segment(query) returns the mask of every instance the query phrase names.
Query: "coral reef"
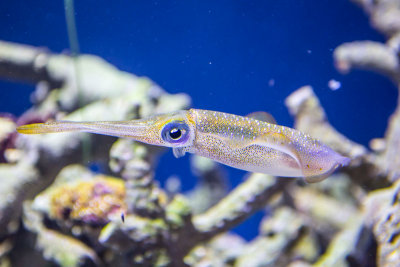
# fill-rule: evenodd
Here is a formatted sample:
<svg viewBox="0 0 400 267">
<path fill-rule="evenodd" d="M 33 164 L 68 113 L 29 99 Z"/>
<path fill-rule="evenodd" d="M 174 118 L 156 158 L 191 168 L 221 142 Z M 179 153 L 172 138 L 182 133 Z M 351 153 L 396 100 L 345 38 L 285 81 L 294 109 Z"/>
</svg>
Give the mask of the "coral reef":
<svg viewBox="0 0 400 267">
<path fill-rule="evenodd" d="M 54 54 L 44 49 L 0 41 L 0 77 L 37 83 L 36 90 L 32 96 L 34 106 L 19 118 L 4 115 L 0 116 L 0 180 L 0 266 L 25 266 L 33 262 L 38 266 L 53 264 L 60 266 L 332 266 L 398 266 L 400 258 L 400 97 L 396 110 L 390 119 L 385 138 L 371 141 L 371 150 L 350 140 L 339 132 L 330 124 L 322 106 L 310 86 L 302 87 L 288 96 L 285 103 L 290 113 L 295 119 L 295 127 L 323 141 L 342 154 L 352 158 L 351 164 L 324 182 L 310 185 L 294 179 L 281 179 L 262 174 L 248 174 L 240 185 L 228 193 L 225 174 L 215 162 L 194 156 L 191 161 L 193 173 L 200 178 L 196 188 L 186 194 L 179 192 L 179 180 L 171 176 L 164 190 L 159 186 L 154 169 L 162 149 L 141 144 L 128 140 L 96 135 L 76 134 L 25 136 L 18 135 L 13 131 L 17 125 L 51 119 L 86 120 L 128 120 L 190 107 L 190 97 L 184 94 L 169 94 L 148 79 L 120 71 L 98 57 L 83 55 L 73 59 L 69 56 Z M 343 44 L 336 49 L 334 55 L 336 67 L 344 74 L 357 67 L 385 74 L 400 89 L 400 3 L 394 0 L 376 1 L 353 0 L 370 16 L 372 26 L 387 36 L 387 43 L 366 41 Z M 259 227 L 259 235 L 249 243 L 229 231 L 259 210 L 265 210 L 265 215 Z M 88 158 L 102 167 L 98 173 L 92 172 L 87 165 Z"/>
</svg>

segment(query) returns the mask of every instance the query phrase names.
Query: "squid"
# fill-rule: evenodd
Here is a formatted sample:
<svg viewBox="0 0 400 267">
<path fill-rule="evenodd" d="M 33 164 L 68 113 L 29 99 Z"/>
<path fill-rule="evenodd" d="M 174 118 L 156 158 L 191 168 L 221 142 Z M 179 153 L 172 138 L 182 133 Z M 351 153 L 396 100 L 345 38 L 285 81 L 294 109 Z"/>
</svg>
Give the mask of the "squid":
<svg viewBox="0 0 400 267">
<path fill-rule="evenodd" d="M 148 118 L 128 121 L 106 121 L 88 122 L 54 121 L 24 125 L 16 128 L 18 132 L 24 134 L 37 134 L 67 132 L 84 132 L 128 138 L 148 144 L 168 147 L 172 148 L 174 156 L 178 158 L 183 156 L 187 153 L 192 153 L 209 158 L 223 164 L 246 171 L 262 173 L 283 177 L 303 177 L 307 183 L 319 182 L 329 176 L 338 168 L 349 164 L 350 159 L 341 155 L 326 145 L 306 134 L 294 129 L 256 118 L 258 116 L 241 116 L 220 112 L 196 109 L 190 109 L 165 114 L 157 115 Z"/>
</svg>

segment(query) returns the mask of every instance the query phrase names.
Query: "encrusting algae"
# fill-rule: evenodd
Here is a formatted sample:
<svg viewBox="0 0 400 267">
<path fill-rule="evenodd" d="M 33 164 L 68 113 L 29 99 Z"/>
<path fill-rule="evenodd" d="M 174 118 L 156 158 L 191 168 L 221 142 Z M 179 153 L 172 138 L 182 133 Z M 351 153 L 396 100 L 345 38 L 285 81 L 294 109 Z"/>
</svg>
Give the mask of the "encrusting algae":
<svg viewBox="0 0 400 267">
<path fill-rule="evenodd" d="M 50 216 L 55 219 L 60 220 L 71 220 L 88 224 L 102 225 L 113 219 L 117 218 L 126 213 L 125 192 L 125 186 L 123 180 L 116 178 L 100 175 L 95 177 L 90 181 L 77 181 L 57 186 L 47 193 L 50 200 Z"/>
</svg>

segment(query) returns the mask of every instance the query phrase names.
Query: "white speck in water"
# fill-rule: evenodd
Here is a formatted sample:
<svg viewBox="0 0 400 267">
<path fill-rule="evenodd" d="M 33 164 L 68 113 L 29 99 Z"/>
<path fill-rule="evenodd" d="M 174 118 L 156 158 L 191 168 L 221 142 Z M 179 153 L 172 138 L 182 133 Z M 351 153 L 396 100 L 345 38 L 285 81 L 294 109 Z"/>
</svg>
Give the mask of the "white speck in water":
<svg viewBox="0 0 400 267">
<path fill-rule="evenodd" d="M 271 87 L 273 87 L 275 84 L 275 80 L 274 79 L 270 79 L 268 82 L 268 86 Z"/>
<path fill-rule="evenodd" d="M 331 79 L 330 81 L 329 79 L 328 86 L 332 91 L 336 91 L 336 90 L 340 89 L 341 85 L 341 82 L 337 81 L 338 80 Z"/>
</svg>

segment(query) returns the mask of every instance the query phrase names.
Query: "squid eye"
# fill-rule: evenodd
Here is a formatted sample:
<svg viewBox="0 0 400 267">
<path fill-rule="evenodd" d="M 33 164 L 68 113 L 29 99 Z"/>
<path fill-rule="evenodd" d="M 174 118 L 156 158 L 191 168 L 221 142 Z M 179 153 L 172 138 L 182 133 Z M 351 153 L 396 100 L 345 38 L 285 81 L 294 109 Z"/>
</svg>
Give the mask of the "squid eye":
<svg viewBox="0 0 400 267">
<path fill-rule="evenodd" d="M 185 122 L 179 121 L 173 121 L 164 126 L 162 130 L 162 137 L 164 141 L 171 143 L 177 144 L 186 142 L 189 136 L 189 128 Z"/>
<path fill-rule="evenodd" d="M 168 134 L 169 134 L 170 137 L 174 140 L 175 140 L 179 139 L 182 135 L 182 131 L 178 128 L 174 128 L 170 130 Z"/>
</svg>

